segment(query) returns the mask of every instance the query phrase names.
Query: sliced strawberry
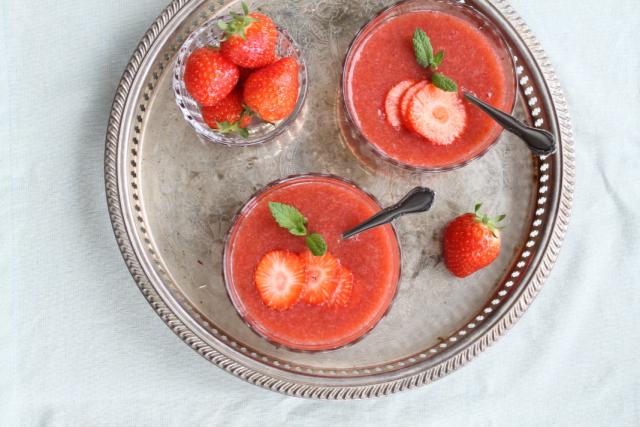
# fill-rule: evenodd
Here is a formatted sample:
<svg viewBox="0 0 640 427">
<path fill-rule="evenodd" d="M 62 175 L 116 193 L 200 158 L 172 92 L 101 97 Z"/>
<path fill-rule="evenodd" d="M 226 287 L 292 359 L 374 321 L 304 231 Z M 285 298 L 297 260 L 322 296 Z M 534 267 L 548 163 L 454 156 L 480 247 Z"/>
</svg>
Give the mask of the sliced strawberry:
<svg viewBox="0 0 640 427">
<path fill-rule="evenodd" d="M 385 101 L 385 111 L 386 119 L 391 126 L 398 129 L 400 128 L 402 124 L 400 114 L 400 103 L 403 95 L 409 88 L 416 84 L 416 80 L 404 80 L 392 87 L 387 94 Z"/>
<path fill-rule="evenodd" d="M 413 130 L 408 120 L 407 115 L 409 104 L 413 98 L 415 94 L 429 84 L 429 82 L 425 80 L 417 83 L 407 89 L 402 97 L 400 105 L 400 116 L 402 124 L 409 130 Z"/>
<path fill-rule="evenodd" d="M 440 89 L 430 83 L 415 94 L 409 104 L 407 115 L 408 120 L 413 130 L 435 144 L 440 145 L 448 145 L 461 135 L 465 127 L 466 121 L 466 111 L 456 92 L 448 92 Z"/>
<path fill-rule="evenodd" d="M 319 305 L 327 302 L 336 289 L 338 282 L 337 273 L 339 269 L 339 264 L 335 257 L 328 252 L 321 256 L 315 256 L 307 249 L 301 256 L 305 266 L 305 285 L 302 294 L 301 299 L 308 304 Z"/>
<path fill-rule="evenodd" d="M 328 303 L 331 306 L 346 306 L 350 299 L 353 288 L 354 280 L 352 272 L 344 266 L 340 266 L 337 275 L 337 285 L 335 290 L 331 296 Z"/>
<path fill-rule="evenodd" d="M 262 300 L 269 308 L 282 311 L 288 309 L 298 301 L 305 282 L 305 272 L 304 263 L 297 254 L 291 252 L 280 250 L 276 250 L 270 252 L 263 256 L 259 262 L 254 275 L 255 283 Z"/>
</svg>

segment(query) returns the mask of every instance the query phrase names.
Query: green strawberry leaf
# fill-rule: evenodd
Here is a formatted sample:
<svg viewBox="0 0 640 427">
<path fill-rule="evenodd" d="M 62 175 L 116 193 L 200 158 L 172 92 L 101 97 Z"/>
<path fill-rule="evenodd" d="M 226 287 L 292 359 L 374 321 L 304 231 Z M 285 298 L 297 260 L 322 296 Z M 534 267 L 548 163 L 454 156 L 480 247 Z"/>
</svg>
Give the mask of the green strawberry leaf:
<svg viewBox="0 0 640 427">
<path fill-rule="evenodd" d="M 244 128 L 240 128 L 238 132 L 241 137 L 245 139 L 249 138 L 249 133 L 248 129 Z"/>
<path fill-rule="evenodd" d="M 287 229 L 292 235 L 299 236 L 307 236 L 307 231 L 306 226 L 307 220 L 298 209 L 290 205 L 276 202 L 269 202 L 269 208 L 273 217 L 280 227 Z"/>
<path fill-rule="evenodd" d="M 249 9 L 246 3 L 242 2 L 242 8 L 243 12 L 242 14 L 235 12 L 230 12 L 231 20 L 227 21 L 218 21 L 217 25 L 224 33 L 222 37 L 222 41 L 226 41 L 233 36 L 238 36 L 245 40 L 246 40 L 246 35 L 245 31 L 251 23 L 259 21 L 258 19 L 249 17 Z"/>
<path fill-rule="evenodd" d="M 434 72 L 432 76 L 432 83 L 437 87 L 445 91 L 450 92 L 457 92 L 458 88 L 456 82 L 443 74 L 438 72 Z"/>
<path fill-rule="evenodd" d="M 253 116 L 255 113 L 247 105 L 243 104 L 242 104 L 242 108 L 243 108 L 241 115 L 241 117 L 244 116 Z"/>
<path fill-rule="evenodd" d="M 506 215 L 503 214 L 491 219 L 488 215 L 480 213 L 480 209 L 482 205 L 481 203 L 477 203 L 474 208 L 475 221 L 479 222 L 488 228 L 492 232 L 494 236 L 498 237 L 498 231 L 505 227 L 499 227 L 497 224 L 505 219 Z"/>
<path fill-rule="evenodd" d="M 305 241 L 307 246 L 311 252 L 315 256 L 323 256 L 327 251 L 327 245 L 322 236 L 318 233 L 314 233 L 306 237 Z"/>
<path fill-rule="evenodd" d="M 240 127 L 240 121 L 233 122 L 229 122 L 225 121 L 216 123 L 218 132 L 225 135 L 229 134 L 238 133 L 241 137 L 245 138 L 249 138 L 249 131 L 245 128 Z"/>
</svg>

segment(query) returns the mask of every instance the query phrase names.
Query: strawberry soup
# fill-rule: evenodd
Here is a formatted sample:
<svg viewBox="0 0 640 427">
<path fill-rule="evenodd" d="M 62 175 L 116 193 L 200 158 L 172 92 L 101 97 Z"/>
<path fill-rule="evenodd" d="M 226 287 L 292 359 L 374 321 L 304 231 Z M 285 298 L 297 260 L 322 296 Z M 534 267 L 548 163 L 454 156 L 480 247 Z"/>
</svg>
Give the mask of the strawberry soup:
<svg viewBox="0 0 640 427">
<path fill-rule="evenodd" d="M 395 296 L 400 274 L 400 250 L 394 229 L 388 225 L 373 229 L 347 240 L 341 240 L 341 234 L 379 211 L 380 207 L 374 199 L 351 183 L 339 178 L 325 175 L 305 175 L 289 178 L 273 183 L 253 197 L 240 211 L 229 233 L 224 252 L 224 273 L 226 288 L 232 302 L 242 318 L 260 335 L 272 342 L 291 349 L 313 351 L 334 349 L 355 341 L 373 328 L 386 312 Z M 338 268 L 350 280 L 348 293 L 342 301 L 321 303 L 310 290 L 300 293 L 303 264 L 310 261 L 320 268 Z M 305 246 L 305 239 L 289 232 L 277 224 L 270 210 L 274 204 L 292 206 L 304 215 L 306 227 L 309 231 L 323 236 L 327 251 L 326 256 L 313 256 Z M 265 299 L 273 289 L 263 290 L 270 285 L 268 274 L 277 274 L 277 280 L 290 280 L 296 283 L 287 290 L 293 291 L 289 300 Z M 329 291 L 337 292 L 335 283 Z"/>
<path fill-rule="evenodd" d="M 367 25 L 355 39 L 347 55 L 343 77 L 343 93 L 347 114 L 365 141 L 361 142 L 378 156 L 397 165 L 416 170 L 436 170 L 449 169 L 463 164 L 483 154 L 501 133 L 502 128 L 461 97 L 462 91 L 468 91 L 499 109 L 511 113 L 515 102 L 515 78 L 512 59 L 504 42 L 488 22 L 468 6 L 427 0 L 415 0 L 401 3 L 385 11 Z M 440 72 L 458 83 L 448 92 L 434 91 L 432 85 L 416 96 L 425 99 L 425 106 L 418 105 L 417 112 L 424 114 L 431 100 L 441 100 L 437 96 L 440 92 L 455 95 L 455 127 L 448 136 L 438 129 L 431 141 L 423 136 L 432 130 L 427 122 L 424 126 L 399 126 L 401 111 L 407 110 L 410 96 L 402 100 L 402 93 L 416 91 L 435 79 Z M 416 30 L 423 30 L 428 36 L 434 52 L 443 52 L 443 57 L 435 61 L 437 67 L 420 66 L 413 44 Z M 436 108 L 432 113 L 436 116 L 442 112 Z"/>
</svg>

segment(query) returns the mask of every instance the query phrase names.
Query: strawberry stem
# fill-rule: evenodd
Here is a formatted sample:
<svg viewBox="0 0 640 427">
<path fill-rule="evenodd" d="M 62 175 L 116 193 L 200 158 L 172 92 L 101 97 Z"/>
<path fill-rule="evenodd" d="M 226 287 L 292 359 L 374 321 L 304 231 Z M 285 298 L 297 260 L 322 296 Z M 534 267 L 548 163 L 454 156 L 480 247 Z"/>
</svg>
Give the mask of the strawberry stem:
<svg viewBox="0 0 640 427">
<path fill-rule="evenodd" d="M 480 212 L 480 209 L 482 205 L 481 203 L 477 203 L 474 208 L 475 220 L 486 226 L 492 232 L 495 237 L 497 237 L 498 230 L 504 228 L 497 225 L 507 217 L 503 214 L 496 217 L 492 218 L 487 215 Z"/>
<path fill-rule="evenodd" d="M 243 110 L 241 114 L 241 117 L 245 116 L 252 117 L 255 113 L 251 108 L 244 104 L 243 105 L 242 104 Z"/>
<path fill-rule="evenodd" d="M 243 13 L 241 14 L 234 12 L 229 13 L 232 18 L 229 22 L 222 21 L 218 21 L 218 26 L 224 33 L 222 41 L 226 41 L 233 36 L 238 36 L 245 40 L 246 40 L 246 34 L 245 30 L 254 22 L 259 20 L 249 16 L 250 11 L 246 3 L 242 1 L 242 7 Z"/>
<path fill-rule="evenodd" d="M 233 122 L 229 122 L 225 121 L 225 122 L 216 122 L 218 132 L 224 134 L 228 134 L 235 133 L 239 134 L 242 138 L 249 138 L 249 133 L 247 129 L 240 127 L 240 121 Z"/>
</svg>

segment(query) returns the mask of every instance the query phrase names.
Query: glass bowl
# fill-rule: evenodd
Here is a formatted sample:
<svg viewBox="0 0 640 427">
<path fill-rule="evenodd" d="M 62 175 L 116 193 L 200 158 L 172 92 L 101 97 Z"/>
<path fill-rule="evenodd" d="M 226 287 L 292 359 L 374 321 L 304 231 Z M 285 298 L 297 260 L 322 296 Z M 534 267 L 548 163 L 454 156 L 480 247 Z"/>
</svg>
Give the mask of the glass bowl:
<svg viewBox="0 0 640 427">
<path fill-rule="evenodd" d="M 494 47 L 502 71 L 506 77 L 506 112 L 511 114 L 515 107 L 517 88 L 517 82 L 512 53 L 499 31 L 490 21 L 471 6 L 463 3 L 443 0 L 405 0 L 382 10 L 358 31 L 348 49 L 345 57 L 340 85 L 342 103 L 339 107 L 339 113 L 347 120 L 342 120 L 341 134 L 344 141 L 358 159 L 370 169 L 384 171 L 389 164 L 411 172 L 433 172 L 446 171 L 461 167 L 485 154 L 497 141 L 503 130 L 497 125 L 462 158 L 454 162 L 432 165 L 409 164 L 391 156 L 378 146 L 367 139 L 358 121 L 354 105 L 352 89 L 350 84 L 353 71 L 361 53 L 360 49 L 374 32 L 392 19 L 405 14 L 424 11 L 435 11 L 463 19 L 480 29 Z"/>
<path fill-rule="evenodd" d="M 347 321 L 338 327 L 334 337 L 310 338 L 294 338 L 289 333 L 275 330 L 270 324 L 281 324 L 311 317 L 314 323 L 326 325 L 332 319 L 357 310 L 350 306 L 329 312 L 332 308 L 304 306 L 296 311 L 296 306 L 284 312 L 277 312 L 264 308 L 257 293 L 252 287 L 242 289 L 236 282 L 243 275 L 242 271 L 235 271 L 234 266 L 238 262 L 235 258 L 243 254 L 251 259 L 258 255 L 243 251 L 243 242 L 238 237 L 244 227 L 250 227 L 244 230 L 245 236 L 255 234 L 254 226 L 263 224 L 260 216 L 254 216 L 247 225 L 246 219 L 257 209 L 264 209 L 265 199 L 276 191 L 296 186 L 312 183 L 320 183 L 338 188 L 347 194 L 351 193 L 369 209 L 376 211 L 383 209 L 373 196 L 359 188 L 356 184 L 346 179 L 332 175 L 312 173 L 313 174 L 294 175 L 275 181 L 253 195 L 235 216 L 225 240 L 223 251 L 223 277 L 227 294 L 236 311 L 247 326 L 260 336 L 276 346 L 283 347 L 293 351 L 314 352 L 334 350 L 357 342 L 370 332 L 387 314 L 396 296 L 401 275 L 401 252 L 396 230 L 393 225 L 387 225 L 383 238 L 389 251 L 381 254 L 389 268 L 386 273 L 380 270 L 378 274 L 386 274 L 389 280 L 383 280 L 385 287 L 375 286 L 363 279 L 355 285 L 352 297 L 355 307 L 359 307 L 358 301 L 373 294 L 372 302 L 360 312 L 360 320 L 350 319 L 351 325 Z M 363 246 L 338 246 L 333 244 L 334 254 L 342 259 L 360 251 Z M 303 239 L 295 237 L 297 246 L 284 248 L 275 243 L 272 248 L 265 244 L 265 251 L 280 249 L 292 250 L 296 252 L 304 247 Z M 269 240 L 265 231 L 255 239 Z M 380 293 L 369 293 L 371 289 L 381 289 Z M 332 236 L 326 235 L 330 248 Z M 355 260 L 351 259 L 351 269 L 358 258 L 357 254 Z M 353 243 L 357 245 L 360 236 L 356 236 Z M 348 332 L 339 331 L 340 327 L 347 328 Z M 313 223 L 319 222 L 311 220 L 309 226 L 313 229 Z M 255 269 L 250 260 L 248 265 Z M 349 228 L 357 224 L 349 224 Z M 358 218 L 358 222 L 364 218 Z"/>
<path fill-rule="evenodd" d="M 230 20 L 231 16 L 218 16 L 210 19 L 192 33 L 183 44 L 179 50 L 174 68 L 173 79 L 173 86 L 176 102 L 186 121 L 190 123 L 200 137 L 207 141 L 223 144 L 229 146 L 248 146 L 262 143 L 270 140 L 278 136 L 295 121 L 303 107 L 306 97 L 308 85 L 308 75 L 306 63 L 300 47 L 286 30 L 277 25 L 278 37 L 276 48 L 278 57 L 292 57 L 296 59 L 299 65 L 299 87 L 298 100 L 294 110 L 290 116 L 275 123 L 260 122 L 254 121 L 248 128 L 250 137 L 246 138 L 235 134 L 223 134 L 209 127 L 203 119 L 199 105 L 189 94 L 185 87 L 183 79 L 187 57 L 195 50 L 204 46 L 211 46 L 218 47 L 223 33 L 217 24 L 221 20 Z"/>
</svg>

